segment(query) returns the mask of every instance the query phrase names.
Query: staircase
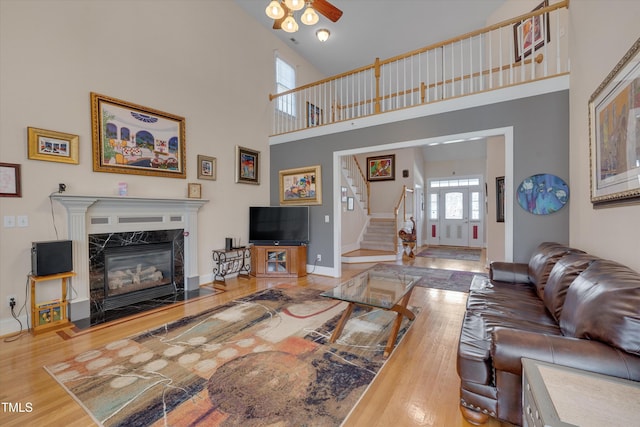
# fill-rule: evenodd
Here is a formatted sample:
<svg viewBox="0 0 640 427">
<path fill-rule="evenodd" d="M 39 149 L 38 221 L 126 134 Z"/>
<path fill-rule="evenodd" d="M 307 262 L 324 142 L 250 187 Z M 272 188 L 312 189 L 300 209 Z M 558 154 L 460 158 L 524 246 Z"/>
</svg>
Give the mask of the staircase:
<svg viewBox="0 0 640 427">
<path fill-rule="evenodd" d="M 396 252 L 397 248 L 393 242 L 397 241 L 396 234 L 396 223 L 394 218 L 371 218 L 366 230 L 360 243 L 360 248 L 372 250 Z"/>
</svg>

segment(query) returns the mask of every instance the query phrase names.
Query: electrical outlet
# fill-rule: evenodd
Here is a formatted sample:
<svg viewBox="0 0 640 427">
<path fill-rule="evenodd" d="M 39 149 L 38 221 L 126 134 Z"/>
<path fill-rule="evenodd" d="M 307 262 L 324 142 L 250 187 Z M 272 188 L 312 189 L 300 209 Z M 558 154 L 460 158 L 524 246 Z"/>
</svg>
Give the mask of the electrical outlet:
<svg viewBox="0 0 640 427">
<path fill-rule="evenodd" d="M 321 254 L 317 254 L 316 257 L 316 261 L 320 262 L 322 261 L 322 257 Z"/>
<path fill-rule="evenodd" d="M 7 297 L 7 304 L 10 308 L 11 307 L 13 303 L 14 306 L 17 305 L 17 299 L 15 295 L 11 295 Z"/>
</svg>

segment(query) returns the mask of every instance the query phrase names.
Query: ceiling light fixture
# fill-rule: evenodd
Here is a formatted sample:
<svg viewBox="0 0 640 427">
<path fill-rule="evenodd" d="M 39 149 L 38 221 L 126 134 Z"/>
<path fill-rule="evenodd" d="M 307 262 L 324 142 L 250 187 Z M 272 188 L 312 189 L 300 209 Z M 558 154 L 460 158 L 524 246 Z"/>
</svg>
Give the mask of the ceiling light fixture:
<svg viewBox="0 0 640 427">
<path fill-rule="evenodd" d="M 316 31 L 316 37 L 322 42 L 323 42 L 327 41 L 330 35 L 330 33 L 328 29 L 320 29 Z"/>
<path fill-rule="evenodd" d="M 267 7 L 265 11 L 268 17 L 272 19 L 279 19 L 283 17 L 285 13 L 285 11 L 277 0 L 272 0 L 268 6 Z"/>
<path fill-rule="evenodd" d="M 296 32 L 299 28 L 294 13 L 305 8 L 304 12 L 299 16 L 299 21 L 306 25 L 314 25 L 319 22 L 320 17 L 319 14 L 321 14 L 331 21 L 336 22 L 342 15 L 342 11 L 329 3 L 328 1 L 312 0 L 271 0 L 265 10 L 266 15 L 270 18 L 274 20 L 273 29 L 281 29 L 290 33 Z M 317 10 L 314 6 L 314 1 L 317 1 Z"/>
<path fill-rule="evenodd" d="M 293 33 L 297 31 L 299 27 L 297 23 L 293 17 L 293 12 L 290 11 L 289 14 L 282 23 L 281 28 L 285 31 L 289 33 Z"/>
<path fill-rule="evenodd" d="M 301 17 L 301 22 L 306 25 L 312 25 L 316 24 L 319 20 L 319 16 L 313 8 L 311 4 L 309 4 L 307 8 L 305 10 Z"/>
<path fill-rule="evenodd" d="M 304 6 L 306 1 L 302 0 L 285 0 L 284 2 L 288 9 L 295 11 L 301 10 Z"/>
</svg>

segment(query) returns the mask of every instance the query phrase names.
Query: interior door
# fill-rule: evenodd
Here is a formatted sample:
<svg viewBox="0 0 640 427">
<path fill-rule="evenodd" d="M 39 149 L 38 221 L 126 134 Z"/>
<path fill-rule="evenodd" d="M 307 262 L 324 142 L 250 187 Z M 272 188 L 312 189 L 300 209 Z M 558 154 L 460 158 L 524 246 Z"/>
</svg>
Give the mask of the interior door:
<svg viewBox="0 0 640 427">
<path fill-rule="evenodd" d="M 469 191 L 465 188 L 455 188 L 457 189 L 441 190 L 441 201 L 440 205 L 441 209 L 440 216 L 441 220 L 440 225 L 440 244 L 452 246 L 469 246 L 469 229 L 468 225 L 469 221 L 468 215 L 469 209 Z"/>
</svg>

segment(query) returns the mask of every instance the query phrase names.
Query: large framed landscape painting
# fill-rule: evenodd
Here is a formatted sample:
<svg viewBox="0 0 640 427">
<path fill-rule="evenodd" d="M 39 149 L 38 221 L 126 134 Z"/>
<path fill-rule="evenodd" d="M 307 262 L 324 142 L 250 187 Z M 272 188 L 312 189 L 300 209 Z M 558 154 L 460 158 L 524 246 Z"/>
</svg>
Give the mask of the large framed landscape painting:
<svg viewBox="0 0 640 427">
<path fill-rule="evenodd" d="M 180 178 L 186 178 L 186 162 L 185 119 L 182 117 L 91 92 L 92 135 L 93 139 L 93 171 L 102 172 L 144 175 Z"/>
<path fill-rule="evenodd" d="M 279 171 L 280 193 L 280 205 L 322 205 L 321 165 L 284 170 Z"/>
<path fill-rule="evenodd" d="M 589 101 L 590 143 L 591 185 L 591 202 L 597 207 L 626 202 L 638 203 L 640 196 L 640 181 L 638 177 L 640 173 L 640 39 L 638 39 L 593 94 Z"/>
</svg>

